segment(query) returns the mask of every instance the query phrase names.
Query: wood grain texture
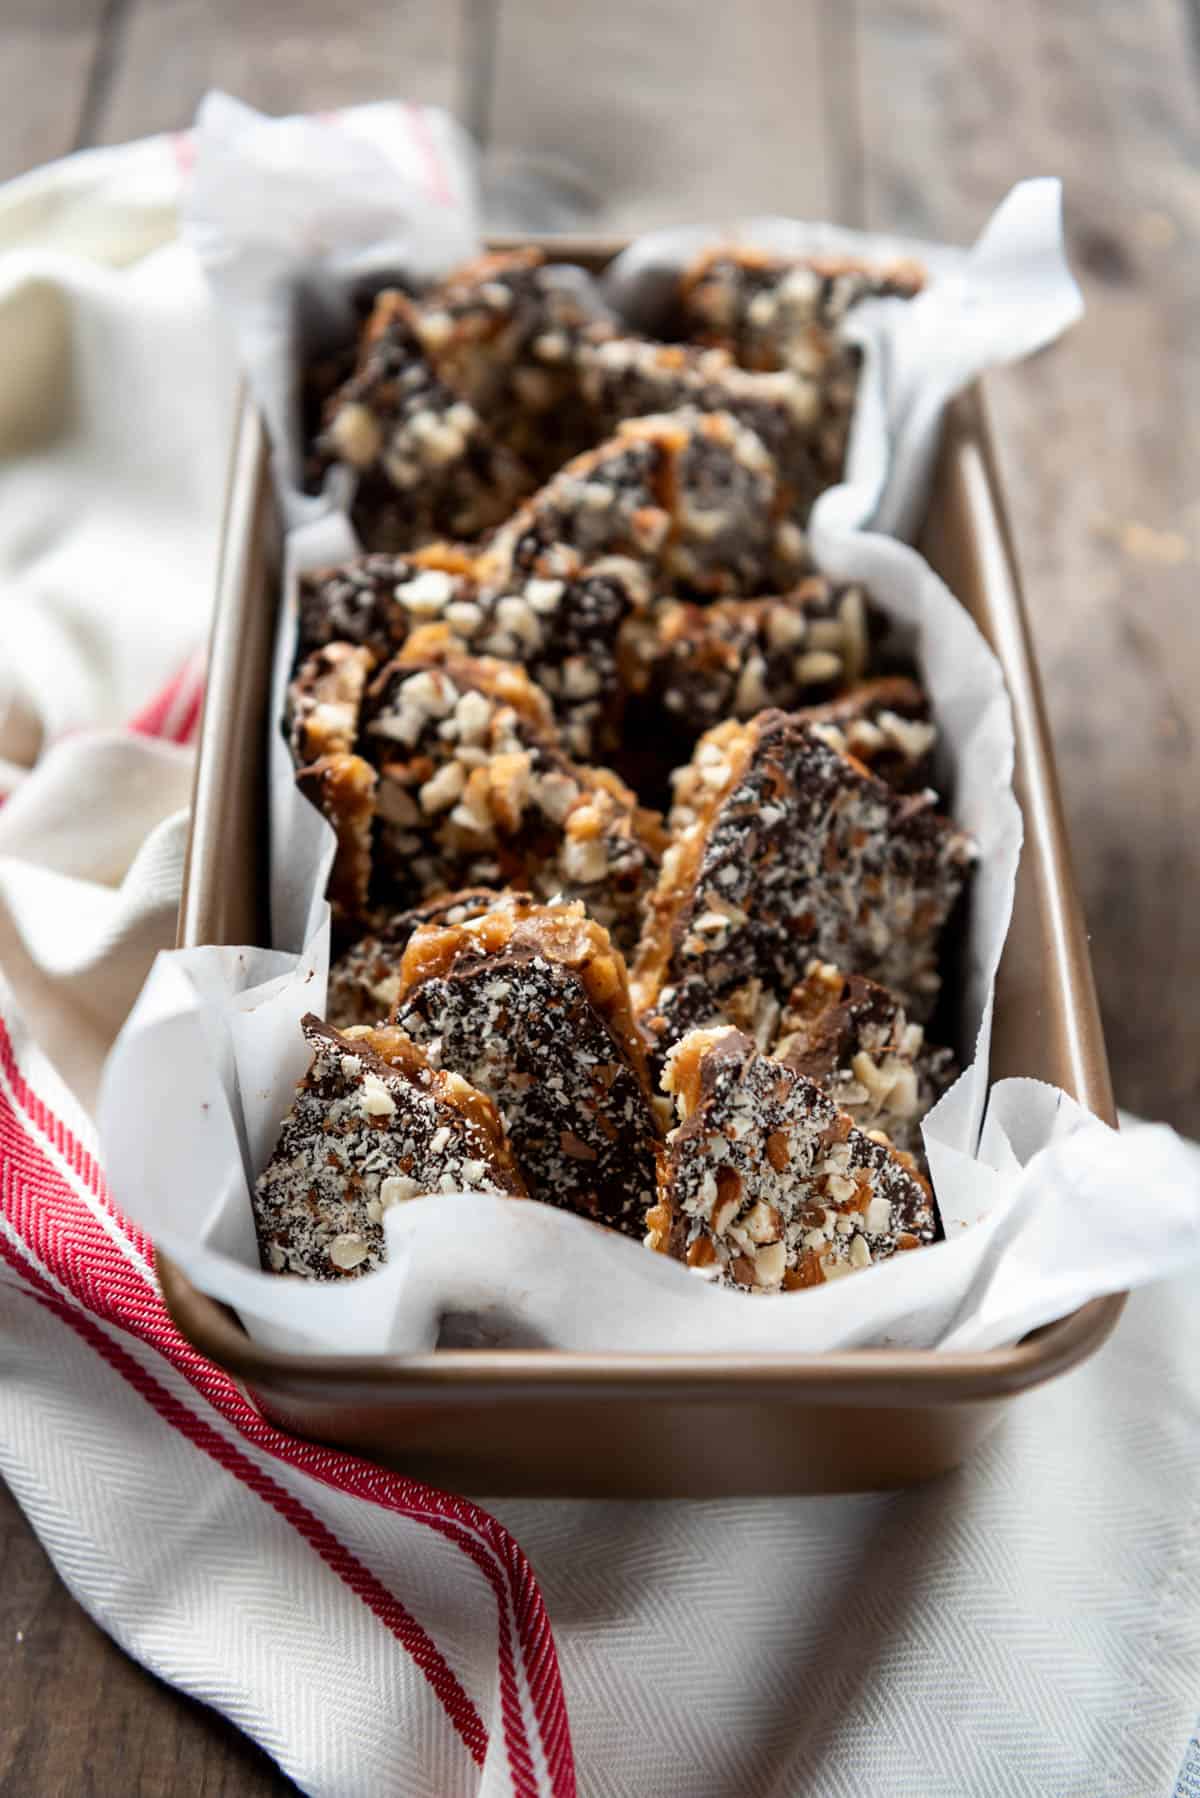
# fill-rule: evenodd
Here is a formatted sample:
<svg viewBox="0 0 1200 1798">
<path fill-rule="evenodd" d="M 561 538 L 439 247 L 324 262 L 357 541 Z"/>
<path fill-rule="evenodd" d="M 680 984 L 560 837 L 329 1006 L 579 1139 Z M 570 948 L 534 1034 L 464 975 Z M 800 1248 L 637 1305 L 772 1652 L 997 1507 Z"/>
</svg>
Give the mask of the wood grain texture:
<svg viewBox="0 0 1200 1798">
<path fill-rule="evenodd" d="M 222 88 L 268 113 L 329 109 L 395 94 L 418 95 L 431 104 L 453 105 L 459 90 L 460 33 L 455 5 L 424 5 L 421 0 L 360 0 L 340 18 L 319 0 L 129 0 L 119 20 L 110 80 L 96 115 L 96 142 L 109 143 L 190 124 L 200 99 L 209 88 Z"/>
<path fill-rule="evenodd" d="M 89 86 L 101 41 L 101 26 L 106 14 L 106 0 L 58 0 L 51 6 L 43 0 L 5 0 L 0 10 L 0 46 L 6 75 L 3 104 L 0 108 L 0 181 L 68 153 L 76 145 L 86 111 Z M 36 69 L 36 81 L 27 77 Z"/>
<path fill-rule="evenodd" d="M 1126 1107 L 1200 1133 L 1200 1078 L 1190 997 L 1200 959 L 1200 747 L 1196 739 L 1200 685 L 1200 608 L 1195 604 L 1200 535 L 1200 133 L 1194 51 L 1186 8 L 1169 0 L 1128 7 L 1119 0 L 1013 0 L 1003 9 L 914 0 L 898 6 L 858 0 L 865 222 L 968 241 L 1012 181 L 1032 172 L 1064 177 L 1071 252 L 1087 298 L 1088 316 L 1061 344 L 991 381 L 993 421 L 1045 684 L 1071 832 L 1089 924 L 1117 1097 Z"/>
<path fill-rule="evenodd" d="M 297 1790 L 268 1757 L 219 1716 L 164 1685 L 122 1654 L 94 1625 L 66 1591 L 11 1495 L 0 1481 L 0 1668 L 0 1794 L 5 1798 L 119 1798 L 271 1798 Z"/>
<path fill-rule="evenodd" d="M 490 115 L 489 172 L 519 190 L 521 177 L 578 200 L 577 224 L 618 231 L 774 209 L 824 216 L 835 200 L 834 137 L 828 113 L 830 93 L 822 74 L 824 4 L 819 0 L 750 0 L 727 6 L 690 0 L 611 0 L 589 10 L 545 0 L 500 0 Z M 538 228 L 536 208 L 520 219 L 515 212 L 497 217 L 498 227 Z"/>
</svg>

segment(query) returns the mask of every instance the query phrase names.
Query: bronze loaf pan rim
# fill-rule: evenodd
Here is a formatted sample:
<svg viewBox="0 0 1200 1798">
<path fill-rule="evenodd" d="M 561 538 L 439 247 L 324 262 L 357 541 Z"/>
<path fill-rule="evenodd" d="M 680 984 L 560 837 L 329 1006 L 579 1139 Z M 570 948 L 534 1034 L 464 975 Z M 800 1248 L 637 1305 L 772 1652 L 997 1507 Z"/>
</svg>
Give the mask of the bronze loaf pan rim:
<svg viewBox="0 0 1200 1798">
<path fill-rule="evenodd" d="M 483 1395 L 492 1403 L 550 1399 L 585 1390 L 590 1398 L 618 1400 L 659 1396 L 702 1402 L 754 1391 L 763 1399 L 870 1406 L 889 1404 L 951 1405 L 973 1400 L 1006 1398 L 1061 1374 L 1095 1351 L 1113 1329 L 1124 1303 L 1124 1294 L 1097 1299 L 1011 1348 L 969 1353 L 865 1348 L 848 1352 L 768 1355 L 589 1354 L 560 1350 L 442 1350 L 424 1355 L 327 1356 L 294 1354 L 255 1345 L 229 1309 L 199 1292 L 163 1251 L 156 1251 L 156 1266 L 169 1313 L 192 1345 L 237 1378 L 277 1394 L 336 1396 L 383 1389 L 403 1395 L 406 1402 L 460 1400 Z"/>
<path fill-rule="evenodd" d="M 1096 1351 L 1117 1323 L 1126 1295 L 1102 1296 L 1007 1348 L 965 1353 L 864 1348 L 840 1353 L 763 1355 L 589 1354 L 560 1350 L 444 1350 L 422 1355 L 324 1356 L 273 1350 L 254 1343 L 231 1309 L 200 1292 L 167 1254 L 156 1252 L 158 1274 L 171 1318 L 195 1347 L 236 1377 L 279 1393 L 333 1397 L 384 1389 L 408 1402 L 553 1400 L 574 1389 L 601 1401 L 666 1396 L 687 1402 L 759 1392 L 764 1400 L 857 1405 L 945 1405 L 1012 1395 L 1063 1372 Z M 981 395 L 977 388 L 954 403 L 948 429 L 953 479 L 961 484 L 978 528 L 970 552 L 1004 602 L 995 608 L 996 641 L 1013 707 L 1026 834 L 1039 840 L 1039 902 L 1051 944 L 1049 957 L 1062 981 L 1061 1008 L 1072 1087 L 1079 1100 L 1111 1124 L 1116 1120 L 1084 926 L 1076 894 L 1038 675 Z M 201 724 L 178 938 L 181 947 L 222 939 L 215 923 L 222 910 L 216 843 L 231 758 L 220 753 L 239 655 L 240 597 L 262 552 L 252 530 L 268 480 L 266 435 L 252 403 L 245 399 L 231 471 L 205 709 Z M 545 239 L 549 253 L 600 267 L 624 246 L 619 240 Z M 493 238 L 491 248 L 538 240 Z"/>
</svg>

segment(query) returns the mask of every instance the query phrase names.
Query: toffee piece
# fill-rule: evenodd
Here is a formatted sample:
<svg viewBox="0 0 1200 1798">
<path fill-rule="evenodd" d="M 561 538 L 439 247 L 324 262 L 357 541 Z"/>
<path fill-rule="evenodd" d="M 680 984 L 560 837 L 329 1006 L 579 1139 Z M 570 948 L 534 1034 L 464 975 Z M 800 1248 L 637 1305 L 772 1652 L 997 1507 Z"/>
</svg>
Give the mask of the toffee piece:
<svg viewBox="0 0 1200 1798">
<path fill-rule="evenodd" d="M 492 1103 L 456 1074 L 432 1067 L 420 1050 L 394 1028 L 339 1033 L 310 1014 L 301 1023 L 313 1056 L 282 1126 L 271 1160 L 255 1182 L 253 1207 L 263 1267 L 271 1271 L 330 1281 L 371 1272 L 385 1260 L 384 1213 L 391 1205 L 424 1195 L 469 1191 L 524 1196 L 524 1188 Z"/>
<path fill-rule="evenodd" d="M 336 641 L 367 648 L 379 664 L 401 649 L 413 629 L 431 621 L 462 620 L 464 641 L 478 628 L 483 616 L 459 608 L 476 606 L 477 592 L 473 554 L 454 545 L 438 544 L 404 555 L 377 552 L 357 557 L 348 562 L 302 574 L 299 585 L 299 661 Z"/>
<path fill-rule="evenodd" d="M 825 744 L 800 715 L 767 710 L 745 725 L 731 720 L 702 737 L 693 758 L 694 779 L 687 789 L 689 823 L 677 831 L 663 861 L 634 971 L 634 998 L 659 1056 L 692 1027 L 727 1021 L 748 1029 L 764 1049 L 774 1041 L 783 1002 L 814 957 L 872 977 L 893 990 L 918 1020 L 927 1017 L 938 992 L 937 939 L 961 890 L 974 850 L 969 838 L 932 809 L 932 794 L 897 795 L 858 763 Z"/>
<path fill-rule="evenodd" d="M 502 903 L 535 904 L 531 896 L 478 886 L 439 896 L 399 913 L 383 913 L 373 921 L 371 931 L 349 945 L 330 965 L 326 1007 L 327 1021 L 339 1029 L 387 1020 L 399 996 L 401 959 L 412 936 L 423 925 L 451 926 L 463 923 Z"/>
<path fill-rule="evenodd" d="M 786 366 L 775 372 L 753 372 L 738 366 L 726 351 L 625 337 L 579 346 L 582 393 L 595 412 L 598 434 L 608 434 L 629 418 L 689 410 L 702 413 L 725 413 L 756 434 L 772 454 L 788 487 L 792 512 L 804 519 L 820 486 L 813 451 L 821 417 L 819 394 L 813 383 Z"/>
<path fill-rule="evenodd" d="M 546 263 L 540 250 L 528 248 L 485 255 L 455 271 L 416 303 L 415 328 L 423 350 L 443 382 L 470 403 L 528 464 L 547 474 L 597 435 L 591 418 L 580 404 L 578 354 L 582 342 L 599 343 L 616 328 L 593 280 L 578 266 Z"/>
<path fill-rule="evenodd" d="M 915 681 L 899 676 L 861 682 L 830 701 L 801 708 L 791 714 L 798 723 L 808 726 L 813 735 L 843 757 L 848 757 L 899 793 L 920 793 L 928 788 L 936 730 L 931 721 L 927 696 Z M 671 778 L 675 793 L 669 821 L 673 833 L 689 828 L 711 799 L 709 769 L 716 765 L 710 754 L 674 771 Z"/>
<path fill-rule="evenodd" d="M 900 675 L 863 682 L 822 705 L 811 706 L 799 713 L 824 743 L 861 764 L 899 793 L 917 793 L 929 787 L 937 731 L 932 719 L 928 697 L 916 681 Z"/>
<path fill-rule="evenodd" d="M 492 659 L 457 656 L 452 642 L 438 657 L 426 658 L 411 644 L 379 673 L 369 691 L 361 732 L 363 749 L 380 771 L 374 889 L 380 899 L 403 906 L 464 885 L 492 884 L 491 871 L 499 872 L 500 839 L 519 832 L 530 779 L 532 749 L 555 740 L 549 704 L 520 668 Z M 490 872 L 472 876 L 468 869 L 487 860 Z"/>
<path fill-rule="evenodd" d="M 500 580 L 485 589 L 481 601 L 484 617 L 477 645 L 485 654 L 520 661 L 551 701 L 564 749 L 575 759 L 585 762 L 614 751 L 619 743 L 627 695 L 620 636 L 627 620 L 645 614 L 652 596 L 648 573 L 628 556 L 610 555 L 576 566 L 574 556 L 561 557 L 559 575 L 532 574 Z"/>
<path fill-rule="evenodd" d="M 285 727 L 294 762 L 301 768 L 325 755 L 354 753 L 362 700 L 376 660 L 369 649 L 335 641 L 311 655 L 298 670 L 288 688 Z"/>
<path fill-rule="evenodd" d="M 335 751 L 298 770 L 296 778 L 298 788 L 326 816 L 335 831 L 337 845 L 326 891 L 337 925 L 352 930 L 367 912 L 373 860 L 372 841 L 378 779 L 375 769 L 360 755 Z"/>
<path fill-rule="evenodd" d="M 625 628 L 626 655 L 642 666 L 635 684 L 650 692 L 680 732 L 691 740 L 727 717 L 747 718 L 772 705 L 787 710 L 825 701 L 862 678 L 871 656 L 871 619 L 864 593 L 858 586 L 839 587 L 813 574 L 787 594 L 749 599 L 723 599 L 707 605 L 673 599 L 658 600 L 645 622 L 635 620 Z"/>
<path fill-rule="evenodd" d="M 438 625 L 468 652 L 520 663 L 550 700 L 568 753 L 584 761 L 616 748 L 625 701 L 625 687 L 619 659 L 620 632 L 626 619 L 646 611 L 652 595 L 646 571 L 628 557 L 607 556 L 585 566 L 580 558 L 564 556 L 562 572 L 555 577 L 521 574 L 480 582 L 473 556 L 445 544 L 408 556 L 371 555 L 301 578 L 301 653 L 339 643 L 364 646 L 381 663 L 404 647 L 415 631 Z"/>
<path fill-rule="evenodd" d="M 927 1043 L 922 1025 L 910 1021 L 901 1002 L 886 989 L 858 974 L 846 975 L 828 963 L 814 960 L 786 1002 L 772 1055 L 822 1087 L 859 1130 L 884 1132 L 896 1146 L 924 1164 L 921 1122 L 959 1072 L 951 1050 Z"/>
<path fill-rule="evenodd" d="M 644 1050 L 632 1016 L 624 959 L 579 903 L 542 905 L 500 904 L 455 926 L 428 925 L 415 932 L 404 954 L 395 1022 L 437 1065 L 455 1070 L 495 1102 L 531 1196 L 641 1238 L 647 1206 L 654 1200 L 660 1131 L 648 1081 Z"/>
<path fill-rule="evenodd" d="M 774 458 L 759 436 L 726 412 L 683 411 L 629 420 L 610 439 L 569 462 L 498 531 L 483 563 L 502 580 L 522 572 L 554 576 L 562 571 L 564 551 L 586 563 L 614 553 L 643 564 L 658 591 L 699 594 L 746 593 L 790 583 L 804 571 L 804 537 L 788 516 L 789 492 Z"/>
<path fill-rule="evenodd" d="M 440 537 L 470 538 L 502 520 L 535 481 L 511 449 L 497 440 L 471 404 L 436 375 L 422 348 L 413 300 L 397 290 L 381 293 L 364 329 L 356 372 L 328 401 L 324 428 L 318 446 L 326 455 L 351 467 L 360 476 L 352 515 L 360 535 L 371 548 L 401 550 Z"/>
<path fill-rule="evenodd" d="M 459 657 L 450 648 L 431 660 L 420 652 L 435 645 L 415 639 L 374 681 L 365 708 L 361 742 L 379 766 L 374 881 L 375 900 L 404 905 L 466 885 L 515 886 L 548 897 L 583 897 L 591 914 L 625 946 L 632 945 L 640 928 L 644 898 L 656 879 L 664 838 L 658 815 L 645 810 L 612 771 L 571 762 L 559 745 L 548 701 L 518 667 L 492 659 Z"/>
<path fill-rule="evenodd" d="M 663 1083 L 675 1098 L 679 1122 L 667 1141 L 668 1168 L 661 1201 L 648 1213 L 648 1243 L 720 1283 L 755 1293 L 774 1293 L 818 1285 L 935 1240 L 937 1217 L 930 1188 L 907 1155 L 895 1151 L 883 1136 L 864 1134 L 815 1082 L 757 1051 L 751 1039 L 732 1028 L 693 1032 L 681 1040 L 669 1057 Z"/>
<path fill-rule="evenodd" d="M 841 479 L 859 374 L 860 353 L 840 333 L 849 311 L 865 298 L 912 298 L 924 285 L 924 272 L 915 262 L 899 261 L 876 267 L 854 259 L 840 256 L 793 258 L 740 246 L 719 246 L 700 255 L 681 278 L 678 301 L 680 335 L 727 352 L 744 368 L 757 371 L 788 371 L 809 389 L 817 419 L 813 437 L 820 486 Z"/>
<path fill-rule="evenodd" d="M 828 341 L 826 334 L 836 331 L 856 304 L 865 298 L 886 297 L 912 298 L 924 286 L 924 272 L 918 263 L 902 260 L 877 266 L 846 256 L 788 257 L 744 246 L 720 245 L 698 256 L 681 276 L 678 301 L 680 333 L 696 342 L 726 350 L 744 369 L 777 370 L 791 367 L 817 375 Z"/>
</svg>

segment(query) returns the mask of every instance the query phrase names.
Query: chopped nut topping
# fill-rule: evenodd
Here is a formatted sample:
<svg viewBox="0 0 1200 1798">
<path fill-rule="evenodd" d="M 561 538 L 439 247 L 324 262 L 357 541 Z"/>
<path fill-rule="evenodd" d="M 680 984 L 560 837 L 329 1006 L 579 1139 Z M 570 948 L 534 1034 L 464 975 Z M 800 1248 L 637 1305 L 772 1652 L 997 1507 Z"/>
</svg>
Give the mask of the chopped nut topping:
<svg viewBox="0 0 1200 1798">
<path fill-rule="evenodd" d="M 633 989 L 656 1065 L 680 1109 L 667 1183 L 642 1189 L 620 1224 L 704 1275 L 751 1292 L 804 1289 L 930 1239 L 937 1223 L 917 1168 L 922 1117 L 953 1076 L 953 1063 L 920 1030 L 937 993 L 936 941 L 972 851 L 929 807 L 935 732 L 921 691 L 899 677 L 862 683 L 880 633 L 864 593 L 811 572 L 804 524 L 814 495 L 840 476 L 859 361 L 840 324 L 865 293 L 914 293 L 915 271 L 724 250 L 703 256 L 680 284 L 679 317 L 698 341 L 662 344 L 622 335 L 593 290 L 524 251 L 485 257 L 417 299 L 385 292 L 370 313 L 353 375 L 325 402 L 319 452 L 356 468 L 355 525 L 393 548 L 307 579 L 300 596 L 303 655 L 290 691 L 287 730 L 303 786 L 333 819 L 340 843 L 330 891 L 340 940 L 357 939 L 331 986 L 368 1030 L 410 991 L 378 932 L 388 910 L 469 886 L 528 888 L 519 908 L 573 893 L 638 961 Z M 493 1165 L 484 1149 L 418 1175 L 409 1164 L 373 1172 L 314 1260 L 323 1278 L 376 1266 L 386 1208 L 421 1193 L 473 1189 Z M 496 1034 L 523 1004 L 552 1005 L 571 988 L 562 963 L 536 952 L 485 906 L 462 921 Z M 388 1071 L 345 1054 L 351 1109 L 367 1143 L 389 1138 L 405 1111 Z M 546 1141 L 585 1184 L 605 1144 L 563 1111 Z M 604 763 L 618 758 L 654 791 L 695 744 L 693 759 L 673 772 L 670 834 Z M 448 1065 L 446 1031 L 428 1021 L 426 1041 L 443 1103 L 486 1103 Z M 586 1004 L 600 1012 L 628 987 L 612 950 L 587 960 Z M 621 1056 L 579 1064 L 579 1091 L 603 1089 Z M 438 1158 L 455 1153 L 455 1124 L 445 1117 L 422 1141 Z M 264 1265 L 297 1267 L 284 1237 L 263 1238 Z M 457 966 L 427 980 L 451 986 L 466 1007 L 467 974 Z M 370 1053 L 404 1055 L 394 1029 Z M 653 1099 L 639 1128 L 658 1136 Z M 522 1075 L 540 1093 L 542 1069 Z"/>
<path fill-rule="evenodd" d="M 804 1288 L 894 1254 L 905 1235 L 917 1242 L 932 1241 L 937 1224 L 929 1189 L 909 1159 L 873 1142 L 855 1128 L 815 1083 L 756 1050 L 750 1038 L 729 1028 L 694 1032 L 682 1039 L 669 1056 L 663 1084 L 675 1094 L 680 1123 L 668 1139 L 668 1171 L 654 1229 L 669 1253 L 693 1265 L 712 1251 L 715 1278 L 737 1287 L 770 1290 Z M 823 1195 L 844 1211 L 819 1203 Z"/>
<path fill-rule="evenodd" d="M 253 1200 L 262 1264 L 270 1270 L 323 1279 L 354 1277 L 379 1266 L 385 1255 L 383 1215 L 391 1204 L 415 1195 L 463 1188 L 515 1195 L 525 1192 L 492 1105 L 470 1086 L 458 1092 L 407 1037 L 393 1028 L 358 1027 L 344 1035 L 308 1016 L 302 1023 L 313 1057 L 282 1127 L 274 1154 L 255 1184 Z"/>
<path fill-rule="evenodd" d="M 351 1233 L 344 1233 L 334 1237 L 329 1246 L 329 1257 L 334 1266 L 344 1271 L 348 1271 L 357 1267 L 368 1258 L 369 1251 L 367 1243 L 361 1236 Z"/>
<path fill-rule="evenodd" d="M 395 1102 L 378 1075 L 368 1072 L 362 1076 L 361 1099 L 362 1110 L 370 1117 L 389 1117 L 395 1112 Z"/>
</svg>

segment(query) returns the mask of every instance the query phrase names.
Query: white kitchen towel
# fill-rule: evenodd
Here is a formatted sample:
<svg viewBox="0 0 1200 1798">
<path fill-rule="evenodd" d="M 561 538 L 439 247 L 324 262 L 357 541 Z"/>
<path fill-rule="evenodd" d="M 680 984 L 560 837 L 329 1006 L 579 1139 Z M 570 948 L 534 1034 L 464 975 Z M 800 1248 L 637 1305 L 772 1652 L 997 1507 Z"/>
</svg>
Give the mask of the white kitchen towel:
<svg viewBox="0 0 1200 1798">
<path fill-rule="evenodd" d="M 288 1436 L 265 1421 L 233 1381 L 193 1352 L 172 1327 L 153 1279 L 152 1246 L 115 1213 L 91 1150 L 91 1127 L 19 1028 L 0 1025 L 0 1466 L 72 1593 L 126 1650 L 160 1675 L 221 1710 L 256 1738 L 305 1791 L 340 1798 L 399 1793 L 445 1798 L 452 1794 L 573 1794 L 576 1788 L 554 1645 L 537 1585 L 515 1540 L 476 1505 Z"/>
<path fill-rule="evenodd" d="M 1021 1401 L 967 1469 L 926 1489 L 892 1496 L 657 1504 L 493 1502 L 487 1510 L 278 1433 L 174 1334 L 153 1284 L 146 1243 L 111 1210 L 82 1108 L 34 1046 L 21 1015 L 86 1097 L 123 1004 L 172 928 L 197 683 L 188 655 L 202 636 L 219 516 L 231 381 L 218 356 L 203 430 L 178 416 L 179 320 L 165 303 L 179 146 L 164 141 L 75 159 L 0 194 L 0 368 L 23 365 L 31 305 L 16 337 L 2 297 L 35 282 L 73 334 L 67 397 L 103 405 L 103 384 L 73 377 L 142 341 L 158 372 L 128 415 L 142 452 L 87 405 L 67 405 L 30 449 L 41 461 L 36 539 L 21 531 L 34 484 L 23 453 L 0 471 L 0 585 L 8 643 L 52 626 L 63 657 L 26 661 L 0 739 L 13 795 L 0 813 L 0 957 L 20 999 L 0 993 L 0 1465 L 75 1595 L 131 1654 L 236 1720 L 310 1793 L 573 1792 L 616 1798 L 1046 1794 L 1046 1798 L 1158 1798 L 1173 1791 L 1200 1695 L 1200 1316 L 1183 1285 L 1137 1295 L 1114 1341 L 1077 1373 Z M 157 512 L 194 507 L 184 560 Z M 210 322 L 193 289 L 192 348 L 203 359 Z M 98 516 L 111 495 L 127 527 Z"/>
<path fill-rule="evenodd" d="M 517 1543 L 477 1505 L 289 1437 L 266 1423 L 231 1379 L 199 1358 L 173 1329 L 154 1282 L 151 1244 L 114 1211 L 95 1159 L 92 1127 L 78 1100 L 93 1095 L 101 1059 L 155 956 L 174 936 L 206 631 L 231 439 L 236 377 L 190 256 L 174 243 L 174 201 L 186 146 L 161 140 L 40 170 L 0 199 L 0 415 L 9 456 L 0 470 L 0 584 L 7 650 L 0 730 L 7 796 L 0 817 L 0 1239 L 0 1466 L 73 1593 L 128 1652 L 251 1732 L 305 1791 L 343 1798 L 381 1794 L 572 1794 L 576 1787 L 554 1645 L 535 1581 Z M 400 109 L 397 129 L 421 129 L 420 109 Z"/>
</svg>

